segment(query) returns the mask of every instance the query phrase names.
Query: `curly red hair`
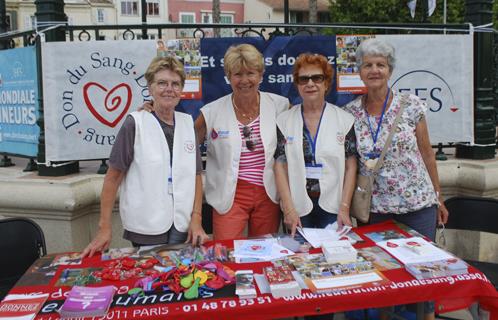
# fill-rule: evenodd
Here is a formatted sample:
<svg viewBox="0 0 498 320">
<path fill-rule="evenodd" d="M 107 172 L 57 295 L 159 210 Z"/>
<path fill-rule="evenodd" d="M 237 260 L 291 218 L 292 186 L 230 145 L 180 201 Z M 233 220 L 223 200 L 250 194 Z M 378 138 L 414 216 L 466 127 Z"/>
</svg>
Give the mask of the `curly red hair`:
<svg viewBox="0 0 498 320">
<path fill-rule="evenodd" d="M 320 54 L 303 53 L 298 56 L 295 62 L 293 69 L 293 81 L 296 86 L 298 86 L 297 79 L 299 75 L 299 71 L 302 67 L 306 66 L 311 65 L 317 66 L 322 69 L 325 79 L 325 84 L 327 88 L 327 94 L 330 90 L 330 87 L 332 82 L 332 78 L 334 74 L 334 72 L 326 57 Z"/>
</svg>

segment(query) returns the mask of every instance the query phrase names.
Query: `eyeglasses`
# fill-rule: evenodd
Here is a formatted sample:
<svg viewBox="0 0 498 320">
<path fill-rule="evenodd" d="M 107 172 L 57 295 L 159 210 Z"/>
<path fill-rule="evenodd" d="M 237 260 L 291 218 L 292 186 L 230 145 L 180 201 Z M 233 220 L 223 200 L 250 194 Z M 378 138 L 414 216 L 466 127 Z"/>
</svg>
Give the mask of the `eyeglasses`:
<svg viewBox="0 0 498 320">
<path fill-rule="evenodd" d="M 313 83 L 320 83 L 324 82 L 325 78 L 326 77 L 322 74 L 313 74 L 315 75 L 305 76 L 298 76 L 297 81 L 298 84 L 300 85 L 304 85 L 308 84 L 309 80 L 311 79 Z"/>
<path fill-rule="evenodd" d="M 174 90 L 176 91 L 181 90 L 182 86 L 180 82 L 178 81 L 170 81 L 158 80 L 160 81 L 155 81 L 155 83 L 158 87 L 159 89 L 163 90 L 167 88 L 169 86 Z"/>
<path fill-rule="evenodd" d="M 243 137 L 245 141 L 246 148 L 250 151 L 254 151 L 256 143 L 251 139 L 253 128 L 248 126 L 244 126 L 242 131 Z"/>
</svg>

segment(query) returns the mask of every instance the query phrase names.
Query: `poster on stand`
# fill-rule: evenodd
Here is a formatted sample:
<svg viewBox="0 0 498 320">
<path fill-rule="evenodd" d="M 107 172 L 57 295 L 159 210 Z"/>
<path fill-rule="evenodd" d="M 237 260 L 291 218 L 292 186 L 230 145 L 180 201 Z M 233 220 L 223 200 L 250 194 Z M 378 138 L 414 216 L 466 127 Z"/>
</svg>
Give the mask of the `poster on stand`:
<svg viewBox="0 0 498 320">
<path fill-rule="evenodd" d="M 34 46 L 21 48 L 2 50 L 0 52 L 0 152 L 32 157 L 36 157 L 38 152 L 38 142 L 40 130 L 36 122 L 39 115 L 38 88 L 36 54 L 36 50 Z"/>
</svg>

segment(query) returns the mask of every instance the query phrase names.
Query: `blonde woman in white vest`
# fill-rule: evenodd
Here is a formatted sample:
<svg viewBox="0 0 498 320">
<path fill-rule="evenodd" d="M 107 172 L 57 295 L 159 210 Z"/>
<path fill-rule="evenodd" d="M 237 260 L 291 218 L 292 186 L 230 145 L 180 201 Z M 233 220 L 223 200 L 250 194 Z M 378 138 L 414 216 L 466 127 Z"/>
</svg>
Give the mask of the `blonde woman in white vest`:
<svg viewBox="0 0 498 320">
<path fill-rule="evenodd" d="M 134 246 L 181 243 L 186 241 L 203 242 L 207 237 L 201 224 L 202 188 L 201 173 L 202 167 L 192 119 L 190 115 L 175 112 L 185 81 L 183 65 L 174 57 L 157 57 L 152 60 L 145 74 L 149 90 L 154 100 L 154 112 L 149 113 L 144 111 L 132 112 L 126 119 L 117 136 L 110 155 L 108 172 L 105 177 L 101 198 L 99 229 L 96 236 L 83 252 L 83 256 L 92 256 L 95 252 L 107 249 L 111 241 L 112 211 L 118 190 L 120 189 L 119 207 L 124 230 L 124 238 L 131 241 Z"/>
<path fill-rule="evenodd" d="M 355 119 L 348 113 L 324 100 L 332 82 L 333 70 L 323 55 L 304 53 L 297 58 L 293 71 L 294 81 L 303 102 L 278 116 L 278 146 L 275 155 L 275 171 L 277 186 L 281 199 L 281 206 L 284 213 L 284 222 L 293 236 L 297 226 L 323 228 L 337 220 L 339 227 L 351 224 L 349 209 L 355 183 L 357 165 L 353 124 Z"/>
<path fill-rule="evenodd" d="M 259 85 L 263 78 L 264 67 L 263 56 L 254 46 L 246 44 L 229 47 L 224 57 L 224 69 L 233 92 L 203 107 L 200 115 L 195 122 L 198 139 L 201 143 L 207 138 L 206 180 L 205 189 L 206 200 L 213 208 L 213 235 L 215 239 L 230 239 L 243 237 L 246 227 L 250 236 L 258 236 L 279 231 L 280 214 L 273 170 L 273 156 L 277 144 L 276 129 L 276 118 L 278 114 L 289 107 L 288 99 L 274 94 L 259 91 Z"/>
</svg>

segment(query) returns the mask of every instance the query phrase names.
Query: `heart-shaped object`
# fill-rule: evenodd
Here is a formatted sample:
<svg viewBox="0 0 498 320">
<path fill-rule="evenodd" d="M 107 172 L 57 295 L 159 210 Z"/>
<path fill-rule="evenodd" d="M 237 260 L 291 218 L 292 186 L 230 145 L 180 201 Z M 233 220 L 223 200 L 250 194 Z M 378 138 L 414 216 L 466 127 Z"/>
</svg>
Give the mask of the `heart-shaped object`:
<svg viewBox="0 0 498 320">
<path fill-rule="evenodd" d="M 459 110 L 459 108 L 455 106 L 451 106 L 450 109 L 452 112 L 455 112 Z"/>
<path fill-rule="evenodd" d="M 115 86 L 111 90 L 96 82 L 89 82 L 83 86 L 83 95 L 86 106 L 98 121 L 105 125 L 113 128 L 117 125 L 127 112 L 130 106 L 132 99 L 132 94 L 131 87 L 125 83 L 121 83 Z"/>
</svg>

